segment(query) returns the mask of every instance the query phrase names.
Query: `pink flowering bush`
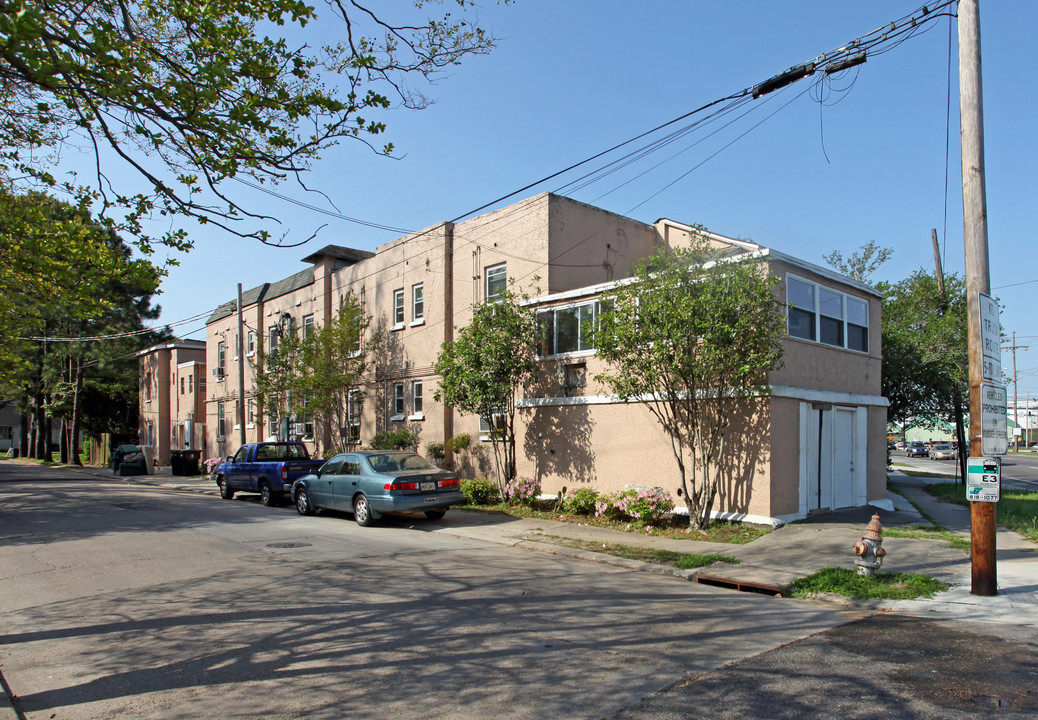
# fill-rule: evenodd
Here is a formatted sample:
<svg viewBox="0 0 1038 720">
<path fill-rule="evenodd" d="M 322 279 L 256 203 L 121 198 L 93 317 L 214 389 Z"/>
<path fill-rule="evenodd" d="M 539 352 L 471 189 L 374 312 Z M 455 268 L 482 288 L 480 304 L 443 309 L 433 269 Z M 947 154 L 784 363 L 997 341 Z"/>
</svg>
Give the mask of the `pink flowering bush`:
<svg viewBox="0 0 1038 720">
<path fill-rule="evenodd" d="M 224 457 L 213 457 L 205 459 L 204 463 L 206 470 L 206 474 L 210 474 L 215 470 L 218 465 L 224 461 Z"/>
<path fill-rule="evenodd" d="M 608 517 L 619 520 L 633 520 L 648 524 L 656 523 L 667 513 L 673 509 L 674 503 L 668 494 L 660 488 L 642 489 L 629 488 L 622 491 L 609 494 L 602 497 L 596 504 L 596 515 L 602 517 Z"/>
<path fill-rule="evenodd" d="M 505 497 L 506 501 L 512 504 L 529 505 L 537 498 L 541 491 L 540 484 L 532 478 L 514 478 L 506 482 L 505 489 Z"/>
</svg>

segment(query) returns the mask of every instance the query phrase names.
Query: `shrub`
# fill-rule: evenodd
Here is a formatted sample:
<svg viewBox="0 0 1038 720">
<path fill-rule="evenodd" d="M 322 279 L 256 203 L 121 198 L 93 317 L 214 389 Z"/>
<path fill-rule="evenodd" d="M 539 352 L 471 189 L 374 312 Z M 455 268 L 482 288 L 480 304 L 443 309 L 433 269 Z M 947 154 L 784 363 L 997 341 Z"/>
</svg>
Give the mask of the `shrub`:
<svg viewBox="0 0 1038 720">
<path fill-rule="evenodd" d="M 444 460 L 445 456 L 445 448 L 443 443 L 437 442 L 431 442 L 426 445 L 427 454 L 430 458 L 438 462 Z"/>
<path fill-rule="evenodd" d="M 490 505 L 495 503 L 499 500 L 498 493 L 498 489 L 496 483 L 485 478 L 461 479 L 461 487 L 467 504 L 474 505 Z"/>
<path fill-rule="evenodd" d="M 540 493 L 541 488 L 539 482 L 531 478 L 512 478 L 506 482 L 504 490 L 505 492 L 505 498 L 509 503 L 527 505 L 531 504 L 537 497 Z"/>
<path fill-rule="evenodd" d="M 665 513 L 670 512 L 674 506 L 673 501 L 666 492 L 659 488 L 641 489 L 629 488 L 619 492 L 612 493 L 601 498 L 596 502 L 596 515 L 618 519 L 627 519 L 641 522 L 647 524 L 652 524 L 659 521 Z"/>
<path fill-rule="evenodd" d="M 406 427 L 402 427 L 395 430 L 378 433 L 373 436 L 369 444 L 370 449 L 377 450 L 398 450 L 413 449 L 417 448 L 418 442 L 418 435 Z"/>
<path fill-rule="evenodd" d="M 563 511 L 574 514 L 590 516 L 596 514 L 596 504 L 599 500 L 600 496 L 598 492 L 592 488 L 586 487 L 578 489 L 574 492 L 563 495 L 561 506 Z"/>
<path fill-rule="evenodd" d="M 447 448 L 451 450 L 452 453 L 458 453 L 468 448 L 471 442 L 471 437 L 467 434 L 460 434 L 449 439 L 446 444 Z"/>
</svg>

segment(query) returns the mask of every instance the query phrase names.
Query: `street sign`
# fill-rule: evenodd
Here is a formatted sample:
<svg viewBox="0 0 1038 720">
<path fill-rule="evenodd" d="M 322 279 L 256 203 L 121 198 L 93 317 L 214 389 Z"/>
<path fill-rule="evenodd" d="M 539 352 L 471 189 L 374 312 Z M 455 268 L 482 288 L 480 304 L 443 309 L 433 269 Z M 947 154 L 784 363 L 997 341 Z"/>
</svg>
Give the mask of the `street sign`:
<svg viewBox="0 0 1038 720">
<path fill-rule="evenodd" d="M 984 457 L 969 457 L 967 464 L 967 476 L 966 487 L 967 499 L 972 502 L 998 502 L 1000 497 L 1000 460 L 996 457 L 992 458 Z"/>
<path fill-rule="evenodd" d="M 1005 386 L 986 383 L 981 383 L 981 407 L 982 453 L 987 456 L 992 455 L 1002 456 L 1008 453 L 1008 446 L 1007 392 Z"/>
<path fill-rule="evenodd" d="M 978 293 L 979 297 L 983 366 L 983 380 L 994 383 L 1003 384 L 1001 361 L 1001 329 L 999 317 L 999 304 L 995 299 L 985 293 Z"/>
</svg>

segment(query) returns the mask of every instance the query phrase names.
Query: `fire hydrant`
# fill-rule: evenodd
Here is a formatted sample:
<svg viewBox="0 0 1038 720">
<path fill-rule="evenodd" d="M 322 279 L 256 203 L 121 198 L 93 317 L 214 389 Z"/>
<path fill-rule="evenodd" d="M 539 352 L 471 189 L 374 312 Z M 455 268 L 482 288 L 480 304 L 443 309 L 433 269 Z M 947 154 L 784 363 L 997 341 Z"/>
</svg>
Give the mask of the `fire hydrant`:
<svg viewBox="0 0 1038 720">
<path fill-rule="evenodd" d="M 875 513 L 866 528 L 863 538 L 854 544 L 853 549 L 856 556 L 857 574 L 864 576 L 872 576 L 881 565 L 886 552 L 882 547 L 882 528 L 879 515 Z"/>
</svg>

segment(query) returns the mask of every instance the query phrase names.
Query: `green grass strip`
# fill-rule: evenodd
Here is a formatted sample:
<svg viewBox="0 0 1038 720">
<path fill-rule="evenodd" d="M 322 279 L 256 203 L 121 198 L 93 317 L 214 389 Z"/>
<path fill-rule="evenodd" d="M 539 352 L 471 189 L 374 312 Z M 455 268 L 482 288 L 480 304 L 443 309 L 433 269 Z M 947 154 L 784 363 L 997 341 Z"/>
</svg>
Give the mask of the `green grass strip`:
<svg viewBox="0 0 1038 720">
<path fill-rule="evenodd" d="M 835 594 L 864 600 L 881 599 L 911 599 L 921 597 L 931 598 L 935 593 L 949 589 L 949 584 L 929 576 L 915 573 L 896 573 L 878 572 L 871 576 L 861 576 L 854 570 L 843 568 L 827 567 L 796 581 L 791 588 L 795 597 L 802 597 L 824 593 Z"/>
<path fill-rule="evenodd" d="M 997 504 L 996 517 L 998 525 L 1015 531 L 1032 541 L 1038 543 L 1038 492 L 1002 488 L 1001 499 Z M 926 486 L 927 490 L 935 496 L 967 507 L 970 503 L 965 497 L 964 485 L 954 483 L 940 483 Z"/>
<path fill-rule="evenodd" d="M 717 562 L 740 563 L 739 559 L 715 553 L 684 553 L 660 549 L 636 547 L 595 542 L 557 536 L 545 535 L 544 537 L 556 544 L 649 563 L 672 566 L 679 569 L 694 569 L 704 567 Z"/>
</svg>

